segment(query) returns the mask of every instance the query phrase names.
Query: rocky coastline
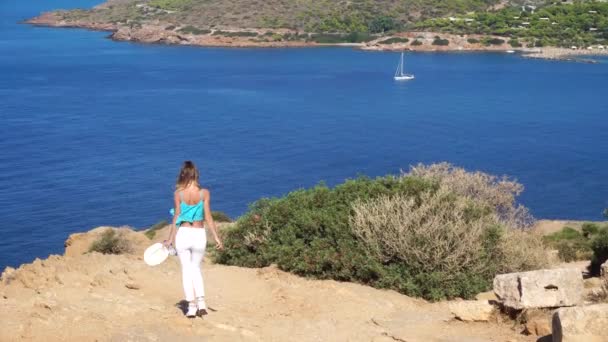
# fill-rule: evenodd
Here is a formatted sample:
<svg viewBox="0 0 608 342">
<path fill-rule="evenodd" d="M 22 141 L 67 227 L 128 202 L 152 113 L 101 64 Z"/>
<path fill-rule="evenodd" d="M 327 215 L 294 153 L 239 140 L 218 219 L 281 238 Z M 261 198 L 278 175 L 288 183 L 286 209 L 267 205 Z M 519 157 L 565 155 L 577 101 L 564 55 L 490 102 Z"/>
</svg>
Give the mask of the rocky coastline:
<svg viewBox="0 0 608 342">
<path fill-rule="evenodd" d="M 118 41 L 126 41 L 151 44 L 162 44 L 210 47 L 259 48 L 313 47 L 332 46 L 350 47 L 368 51 L 403 51 L 426 52 L 514 52 L 521 53 L 524 57 L 557 60 L 595 62 L 591 57 L 599 55 L 608 55 L 608 50 L 576 50 L 554 47 L 532 48 L 514 48 L 506 43 L 486 46 L 480 43 L 482 36 L 470 35 L 464 36 L 432 32 L 402 32 L 389 37 L 383 37 L 364 43 L 320 43 L 302 40 L 286 40 L 266 41 L 244 36 L 233 36 L 217 35 L 212 31 L 202 34 L 184 33 L 170 23 L 158 22 L 132 26 L 115 23 L 104 23 L 75 20 L 67 20 L 53 12 L 46 12 L 23 23 L 40 26 L 63 28 L 81 28 L 93 30 L 110 32 L 109 38 Z M 286 29 L 270 30 L 262 29 L 246 29 L 222 28 L 222 32 L 254 32 L 260 35 L 270 32 L 278 35 L 294 33 Z M 437 37 L 448 40 L 450 44 L 444 45 L 437 45 L 433 43 Z M 386 44 L 382 42 L 390 38 L 404 39 L 408 41 Z M 416 45 L 410 44 L 414 41 L 418 41 Z"/>
</svg>

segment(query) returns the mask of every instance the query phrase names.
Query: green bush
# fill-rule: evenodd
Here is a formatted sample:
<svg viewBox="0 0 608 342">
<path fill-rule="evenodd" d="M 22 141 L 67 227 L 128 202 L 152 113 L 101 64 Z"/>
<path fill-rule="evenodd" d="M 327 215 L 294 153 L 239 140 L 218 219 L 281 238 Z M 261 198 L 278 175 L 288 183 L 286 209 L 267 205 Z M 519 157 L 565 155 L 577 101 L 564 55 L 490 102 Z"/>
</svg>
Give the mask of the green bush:
<svg viewBox="0 0 608 342">
<path fill-rule="evenodd" d="M 413 41 L 412 41 L 411 45 L 414 46 L 419 46 L 423 44 L 422 42 L 417 39 Z"/>
<path fill-rule="evenodd" d="M 474 38 L 469 38 L 468 37 L 467 42 L 471 44 L 476 44 L 480 42 L 478 39 Z"/>
<path fill-rule="evenodd" d="M 574 240 L 579 239 L 583 237 L 579 231 L 573 228 L 569 227 L 565 227 L 559 231 L 546 236 L 545 239 L 550 242 L 558 242 L 564 240 Z"/>
<path fill-rule="evenodd" d="M 358 282 L 380 288 L 390 288 L 406 294 L 434 300 L 456 297 L 468 298 L 481 291 L 488 289 L 495 274 L 506 269 L 520 270 L 536 265 L 536 261 L 523 260 L 521 246 L 526 245 L 527 237 L 517 235 L 517 246 L 513 246 L 507 232 L 495 218 L 493 206 L 442 189 L 441 182 L 418 176 L 406 175 L 401 177 L 389 176 L 373 179 L 362 177 L 342 183 L 333 188 L 320 184 L 310 189 L 297 190 L 279 198 L 258 200 L 224 235 L 225 249 L 215 255 L 216 262 L 247 267 L 264 267 L 274 263 L 281 269 L 300 275 L 323 279 Z M 418 222 L 434 221 L 433 210 L 444 212 L 449 219 L 446 226 L 426 225 L 442 231 L 455 239 L 448 239 L 445 234 L 426 234 L 420 230 L 421 241 L 410 240 L 423 255 L 420 259 L 410 259 L 407 254 L 397 254 L 387 250 L 379 254 L 365 234 L 355 230 L 356 209 L 376 204 L 382 200 L 398 199 L 416 209 Z M 425 247 L 440 246 L 449 241 L 456 245 L 464 258 L 452 258 L 444 263 L 432 250 Z M 476 229 L 468 233 L 463 217 Z M 422 209 L 426 204 L 435 209 L 426 212 Z M 399 211 L 404 217 L 408 217 L 408 211 Z M 450 231 L 447 227 L 456 227 L 461 230 Z M 410 224 L 411 229 L 417 229 L 417 224 Z M 542 245 L 533 248 L 543 251 Z M 508 266 L 505 259 L 513 260 Z M 463 232 L 462 239 L 456 237 Z M 468 252 L 463 246 L 471 247 Z M 460 211 L 453 209 L 456 204 Z M 472 261 L 466 256 L 474 256 Z M 452 269 L 444 265 L 454 265 Z"/>
<path fill-rule="evenodd" d="M 592 276 L 600 276 L 600 271 L 601 265 L 608 260 L 608 227 L 602 228 L 593 239 L 591 243 L 591 248 L 593 252 L 591 263 L 589 270 Z"/>
<path fill-rule="evenodd" d="M 228 215 L 223 212 L 219 211 L 212 211 L 212 216 L 214 221 L 221 222 L 232 222 L 232 220 Z"/>
<path fill-rule="evenodd" d="M 122 254 L 130 252 L 132 249 L 129 241 L 125 238 L 121 232 L 117 232 L 113 229 L 109 228 L 103 232 L 99 239 L 93 242 L 89 248 L 89 252 L 97 252 L 105 254 Z"/>
<path fill-rule="evenodd" d="M 505 40 L 498 38 L 493 38 L 487 37 L 483 39 L 482 42 L 485 46 L 496 45 L 501 45 L 505 43 Z"/>
<path fill-rule="evenodd" d="M 559 231 L 544 237 L 544 240 L 547 245 L 558 250 L 558 255 L 561 260 L 567 262 L 582 260 L 588 260 L 592 255 L 591 242 L 590 238 L 592 234 L 585 234 L 585 229 L 582 234 L 577 230 L 570 227 L 565 227 Z M 593 228 L 589 228 L 589 226 L 583 225 L 587 231 L 593 230 Z"/>
<path fill-rule="evenodd" d="M 582 231 L 583 235 L 585 238 L 589 238 L 593 235 L 597 234 L 598 233 L 600 229 L 599 225 L 595 223 L 585 222 L 582 226 Z"/>
<path fill-rule="evenodd" d="M 558 257 L 563 261 L 568 262 L 576 261 L 577 259 L 577 250 L 574 246 L 574 245 L 565 241 L 562 241 L 557 244 L 558 253 Z"/>
<path fill-rule="evenodd" d="M 145 231 L 145 233 L 144 233 L 149 239 L 153 239 L 155 237 L 157 229 L 158 230 L 170 224 L 165 220 L 163 220 L 158 222 Z"/>
<path fill-rule="evenodd" d="M 522 47 L 522 44 L 516 39 L 512 39 L 510 40 L 509 41 L 509 45 L 515 48 Z"/>
<path fill-rule="evenodd" d="M 449 45 L 449 40 L 447 39 L 443 39 L 437 36 L 438 37 L 435 37 L 432 43 L 432 45 L 442 46 L 446 46 Z"/>
<path fill-rule="evenodd" d="M 409 39 L 405 38 L 397 37 L 392 37 L 385 40 L 380 41 L 379 44 L 388 44 L 401 43 L 405 43 L 409 42 Z"/>
</svg>

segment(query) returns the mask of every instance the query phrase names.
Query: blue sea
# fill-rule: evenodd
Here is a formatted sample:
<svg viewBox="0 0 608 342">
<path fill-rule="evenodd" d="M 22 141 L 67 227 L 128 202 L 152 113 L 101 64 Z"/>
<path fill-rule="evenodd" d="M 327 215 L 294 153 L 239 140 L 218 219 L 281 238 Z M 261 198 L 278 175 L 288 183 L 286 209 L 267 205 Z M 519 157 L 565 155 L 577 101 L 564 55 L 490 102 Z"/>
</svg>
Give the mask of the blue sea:
<svg viewBox="0 0 608 342">
<path fill-rule="evenodd" d="M 608 82 L 608 61 L 595 64 L 531 60 L 515 55 L 495 53 L 418 53 L 406 55 L 406 70 L 416 74 L 416 80 L 397 84 L 391 79 L 399 57 L 396 53 L 363 52 L 347 48 L 278 49 L 230 49 L 145 45 L 110 41 L 106 33 L 75 29 L 56 29 L 17 24 L 21 20 L 54 8 L 92 7 L 98 0 L 66 1 L 2 0 L 0 8 L 0 267 L 17 265 L 53 253 L 61 253 L 68 234 L 103 225 L 127 225 L 142 229 L 169 217 L 174 182 L 182 160 L 192 159 L 200 166 L 203 185 L 212 190 L 212 208 L 236 216 L 243 214 L 254 200 L 267 196 L 277 196 L 324 181 L 330 186 L 361 174 L 372 176 L 396 174 L 414 164 L 447 161 L 463 167 L 516 178 L 527 188 L 520 198 L 536 217 L 599 220 L 608 202 Z"/>
</svg>

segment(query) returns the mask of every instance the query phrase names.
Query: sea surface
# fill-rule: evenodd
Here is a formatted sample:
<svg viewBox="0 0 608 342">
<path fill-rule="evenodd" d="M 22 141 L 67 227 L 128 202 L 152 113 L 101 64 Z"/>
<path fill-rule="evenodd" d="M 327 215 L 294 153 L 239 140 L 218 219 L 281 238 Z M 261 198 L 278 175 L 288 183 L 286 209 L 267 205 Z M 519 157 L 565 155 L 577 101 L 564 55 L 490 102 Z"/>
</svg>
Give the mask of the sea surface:
<svg viewBox="0 0 608 342">
<path fill-rule="evenodd" d="M 13 266 L 53 253 L 61 253 L 68 234 L 103 225 L 146 227 L 168 217 L 175 179 L 182 160 L 193 159 L 201 169 L 202 183 L 212 191 L 212 207 L 236 217 L 246 211 L 249 204 L 263 196 L 279 196 L 297 188 L 312 186 L 322 180 L 332 185 L 361 174 L 376 176 L 407 170 L 411 164 L 447 161 L 463 167 L 516 178 L 527 188 L 520 198 L 536 217 L 599 220 L 608 200 L 608 63 L 591 64 L 523 59 L 517 55 L 494 53 L 419 53 L 406 55 L 406 70 L 416 74 L 414 82 L 396 83 L 391 79 L 399 57 L 396 53 L 363 52 L 347 48 L 278 49 L 226 49 L 132 44 L 105 39 L 108 33 L 74 29 L 53 29 L 17 24 L 22 20 L 53 8 L 90 7 L 99 1 L 67 1 L 1 0 L 0 13 L 0 267 Z"/>
</svg>

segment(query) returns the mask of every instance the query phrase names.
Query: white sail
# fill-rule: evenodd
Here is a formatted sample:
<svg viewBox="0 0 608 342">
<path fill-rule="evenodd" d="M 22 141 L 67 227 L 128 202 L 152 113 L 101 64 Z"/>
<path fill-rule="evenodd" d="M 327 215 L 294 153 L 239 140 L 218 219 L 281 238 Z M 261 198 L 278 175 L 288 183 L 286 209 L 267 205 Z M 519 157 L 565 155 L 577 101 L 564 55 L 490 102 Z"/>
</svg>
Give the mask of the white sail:
<svg viewBox="0 0 608 342">
<path fill-rule="evenodd" d="M 403 73 L 404 65 L 404 54 L 402 51 L 400 58 L 400 60 L 395 73 L 394 78 L 396 80 L 409 80 L 414 79 L 414 75 L 410 74 L 405 74 Z"/>
</svg>

